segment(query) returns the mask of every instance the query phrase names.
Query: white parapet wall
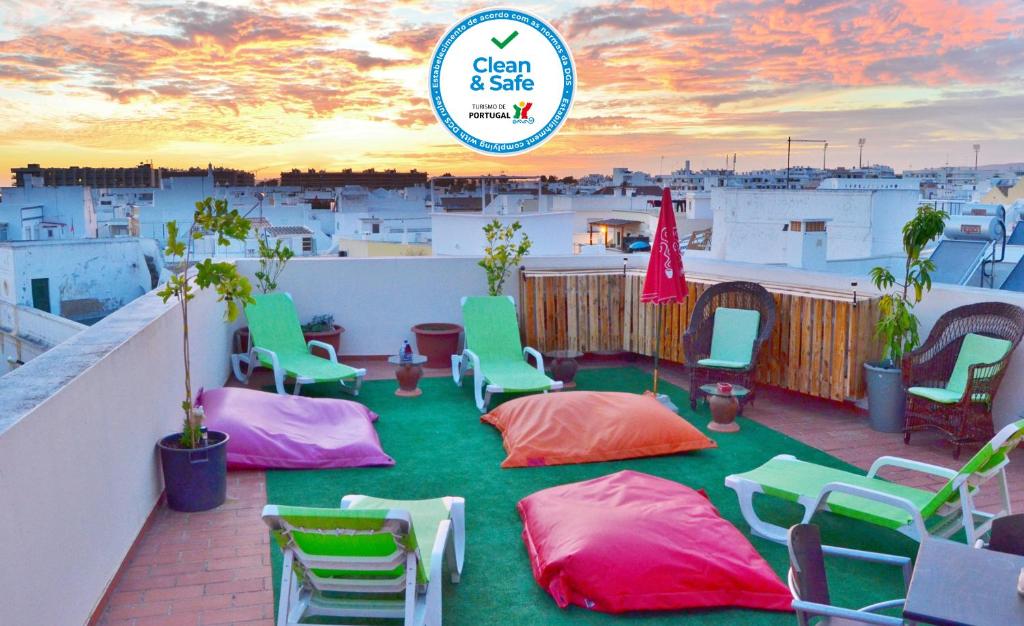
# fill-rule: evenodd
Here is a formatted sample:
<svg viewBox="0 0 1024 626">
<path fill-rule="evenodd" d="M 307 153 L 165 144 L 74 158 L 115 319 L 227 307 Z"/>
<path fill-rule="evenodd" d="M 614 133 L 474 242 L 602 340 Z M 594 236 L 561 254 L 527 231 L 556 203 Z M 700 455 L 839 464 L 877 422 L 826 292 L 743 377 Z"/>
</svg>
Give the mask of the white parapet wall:
<svg viewBox="0 0 1024 626">
<path fill-rule="evenodd" d="M 83 324 L 29 307 L 0 301 L 0 375 L 1 377 L 7 370 L 3 364 L 15 366 L 29 361 L 88 327 Z"/>
<path fill-rule="evenodd" d="M 149 293 L 0 379 L 0 524 L 6 531 L 0 547 L 0 623 L 7 625 L 81 625 L 88 621 L 163 491 L 155 442 L 178 429 L 181 420 L 182 380 L 180 311 Z M 229 328 L 220 321 L 223 309 L 211 293 L 201 293 L 192 303 L 193 388 L 221 386 L 228 371 Z"/>
</svg>

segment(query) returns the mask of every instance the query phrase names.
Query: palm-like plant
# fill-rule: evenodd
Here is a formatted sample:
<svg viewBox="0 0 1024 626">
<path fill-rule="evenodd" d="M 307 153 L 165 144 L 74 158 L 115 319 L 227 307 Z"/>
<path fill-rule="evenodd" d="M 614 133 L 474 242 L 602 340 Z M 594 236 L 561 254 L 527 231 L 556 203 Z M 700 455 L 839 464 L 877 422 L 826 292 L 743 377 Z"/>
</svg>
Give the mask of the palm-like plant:
<svg viewBox="0 0 1024 626">
<path fill-rule="evenodd" d="M 903 280 L 899 282 L 889 269 L 881 266 L 873 268 L 870 272 L 871 279 L 876 288 L 885 292 L 879 302 L 880 317 L 876 325 L 875 336 L 883 342 L 883 359 L 891 366 L 898 366 L 904 354 L 916 348 L 920 344 L 919 321 L 913 311 L 914 306 L 919 303 L 932 284 L 931 273 L 935 268 L 934 262 L 929 259 L 922 259 L 921 254 L 927 245 L 942 234 L 948 213 L 926 204 L 919 207 L 916 215 L 902 229 L 904 250 L 906 255 Z"/>
</svg>

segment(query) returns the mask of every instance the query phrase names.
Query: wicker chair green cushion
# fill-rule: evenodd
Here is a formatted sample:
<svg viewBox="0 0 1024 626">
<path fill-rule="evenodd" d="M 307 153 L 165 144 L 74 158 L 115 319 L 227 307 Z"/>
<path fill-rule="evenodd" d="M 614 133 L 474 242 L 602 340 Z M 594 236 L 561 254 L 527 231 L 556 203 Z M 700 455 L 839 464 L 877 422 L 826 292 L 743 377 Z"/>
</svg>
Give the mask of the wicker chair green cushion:
<svg viewBox="0 0 1024 626">
<path fill-rule="evenodd" d="M 703 366 L 742 369 L 750 365 L 760 320 L 760 312 L 756 310 L 719 307 L 714 312 L 714 327 L 709 358 L 699 360 L 698 364 Z"/>
<path fill-rule="evenodd" d="M 999 362 L 1012 348 L 1011 341 L 969 333 L 964 338 L 950 378 L 945 388 L 917 387 L 910 387 L 907 392 L 942 404 L 955 404 L 961 400 L 967 387 L 969 367 L 973 365 Z M 975 394 L 972 400 L 982 402 L 988 401 L 988 394 Z"/>
</svg>

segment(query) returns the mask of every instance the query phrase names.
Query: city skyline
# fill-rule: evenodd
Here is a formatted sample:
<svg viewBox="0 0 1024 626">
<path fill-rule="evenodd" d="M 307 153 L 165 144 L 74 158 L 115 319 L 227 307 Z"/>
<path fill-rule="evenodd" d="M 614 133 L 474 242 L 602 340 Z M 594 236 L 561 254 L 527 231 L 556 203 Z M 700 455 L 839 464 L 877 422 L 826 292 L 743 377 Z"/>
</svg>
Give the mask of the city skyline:
<svg viewBox="0 0 1024 626">
<path fill-rule="evenodd" d="M 370 2 L 342 9 L 330 2 L 126 3 L 119 12 L 93 1 L 20 3 L 0 0 L 0 105 L 11 113 L 0 120 L 0 168 L 4 173 L 30 162 L 51 166 L 130 166 L 142 160 L 169 168 L 212 163 L 249 170 L 262 180 L 294 168 L 414 168 L 432 173 L 548 173 L 577 176 L 623 166 L 658 174 L 678 168 L 689 158 L 693 169 L 720 168 L 737 152 L 737 170 L 785 167 L 786 136 L 829 140 L 828 166 L 857 166 L 858 138 L 865 137 L 864 163 L 885 163 L 897 169 L 974 164 L 973 144 L 981 143 L 981 164 L 1019 162 L 1024 123 L 1024 4 L 1002 0 L 966 3 L 890 0 L 865 7 L 847 0 L 750 4 L 724 1 L 527 3 L 522 7 L 546 17 L 566 36 L 574 54 L 581 85 L 569 122 L 555 139 L 529 155 L 503 159 L 481 157 L 455 144 L 437 124 L 425 98 L 427 60 L 446 25 L 478 5 L 461 2 Z M 795 148 L 793 164 L 820 166 L 820 145 Z"/>
</svg>

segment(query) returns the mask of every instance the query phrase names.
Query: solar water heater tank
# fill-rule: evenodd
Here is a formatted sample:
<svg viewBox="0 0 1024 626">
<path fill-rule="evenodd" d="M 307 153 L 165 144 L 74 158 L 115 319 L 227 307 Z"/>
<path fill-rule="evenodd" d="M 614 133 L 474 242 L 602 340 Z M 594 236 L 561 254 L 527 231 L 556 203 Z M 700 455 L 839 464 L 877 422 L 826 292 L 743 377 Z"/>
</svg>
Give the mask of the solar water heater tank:
<svg viewBox="0 0 1024 626">
<path fill-rule="evenodd" d="M 957 240 L 990 241 L 1001 239 L 1004 233 L 1004 226 L 1002 220 L 997 215 L 961 215 L 948 217 L 943 235 L 946 239 Z"/>
</svg>

